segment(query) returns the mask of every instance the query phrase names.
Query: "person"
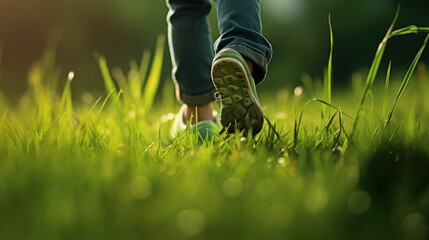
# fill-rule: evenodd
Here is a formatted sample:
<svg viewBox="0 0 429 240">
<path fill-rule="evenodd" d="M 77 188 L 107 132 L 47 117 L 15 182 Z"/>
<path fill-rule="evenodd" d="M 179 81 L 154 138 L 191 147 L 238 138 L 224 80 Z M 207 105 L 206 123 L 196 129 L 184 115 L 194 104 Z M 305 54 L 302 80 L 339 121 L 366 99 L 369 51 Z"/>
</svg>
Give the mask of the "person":
<svg viewBox="0 0 429 240">
<path fill-rule="evenodd" d="M 272 47 L 268 40 L 263 36 L 259 0 L 215 0 L 220 37 L 213 44 L 209 24 L 207 17 L 211 11 L 212 5 L 211 0 L 167 0 L 167 5 L 169 9 L 167 17 L 169 50 L 172 62 L 172 77 L 176 87 L 176 94 L 179 101 L 183 103 L 172 124 L 171 133 L 172 137 L 176 136 L 190 126 L 198 126 L 198 131 L 204 136 L 217 127 L 217 116 L 212 102 L 220 98 L 220 122 L 223 127 L 222 131 L 232 133 L 236 131 L 249 131 L 255 134 L 259 133 L 263 127 L 264 117 L 255 88 L 266 76 L 267 68 L 272 56 Z"/>
</svg>

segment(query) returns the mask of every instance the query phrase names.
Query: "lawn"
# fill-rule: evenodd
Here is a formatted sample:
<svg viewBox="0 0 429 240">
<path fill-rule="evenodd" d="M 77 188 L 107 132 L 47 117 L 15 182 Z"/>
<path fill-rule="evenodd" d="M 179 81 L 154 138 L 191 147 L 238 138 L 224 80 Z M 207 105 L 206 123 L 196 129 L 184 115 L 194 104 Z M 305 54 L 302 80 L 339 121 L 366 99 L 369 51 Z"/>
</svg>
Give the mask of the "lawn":
<svg viewBox="0 0 429 240">
<path fill-rule="evenodd" d="M 428 28 L 409 27 L 395 30 L 393 23 L 374 58 L 368 74 L 356 74 L 349 89 L 336 90 L 331 88 L 332 53 L 323 82 L 308 78 L 297 89 L 281 89 L 273 93 L 261 93 L 260 97 L 266 116 L 264 128 L 258 136 L 241 134 L 219 135 L 210 141 L 202 141 L 192 131 L 172 141 L 168 136 L 169 124 L 179 106 L 175 101 L 171 83 L 160 89 L 159 84 L 165 38 L 161 36 L 152 57 L 148 51 L 143 54 L 142 60 L 133 62 L 127 75 L 119 71 L 111 73 L 106 58 L 97 56 L 105 87 L 104 94 L 85 93 L 82 97 L 74 96 L 71 87 L 75 73 L 70 71 L 64 79 L 55 64 L 55 50 L 49 47 L 29 71 L 28 92 L 16 103 L 9 103 L 0 93 L 0 239 L 317 239 L 427 239 L 429 235 L 429 125 L 428 80 L 424 64 L 419 62 L 428 40 L 428 36 L 406 72 L 397 74 L 392 64 L 386 68 L 380 67 L 388 40 L 396 36 L 428 32 Z"/>
</svg>

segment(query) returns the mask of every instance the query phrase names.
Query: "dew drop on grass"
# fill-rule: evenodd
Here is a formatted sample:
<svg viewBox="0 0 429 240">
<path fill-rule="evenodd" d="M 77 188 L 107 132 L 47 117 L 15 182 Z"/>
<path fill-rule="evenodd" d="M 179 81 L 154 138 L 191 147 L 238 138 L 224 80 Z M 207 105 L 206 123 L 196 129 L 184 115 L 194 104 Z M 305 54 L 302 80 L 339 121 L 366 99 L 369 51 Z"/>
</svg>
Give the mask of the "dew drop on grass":
<svg viewBox="0 0 429 240">
<path fill-rule="evenodd" d="M 303 92 L 303 88 L 299 86 L 295 88 L 294 90 L 294 94 L 297 98 L 298 97 L 302 96 Z"/>
<path fill-rule="evenodd" d="M 198 235 L 204 231 L 206 227 L 207 223 L 205 215 L 200 211 L 195 209 L 188 209 L 180 212 L 176 217 L 175 221 L 175 225 L 181 236 L 185 238 L 190 238 Z"/>
<path fill-rule="evenodd" d="M 130 187 L 131 192 L 134 197 L 140 199 L 145 199 L 149 197 L 152 193 L 152 185 L 151 181 L 147 178 L 143 176 L 138 176 L 140 177 L 137 177 L 131 182 Z"/>
<path fill-rule="evenodd" d="M 72 81 L 73 80 L 75 76 L 75 72 L 74 71 L 70 71 L 67 76 L 67 80 L 70 81 Z"/>
<path fill-rule="evenodd" d="M 367 212 L 369 209 L 371 205 L 371 198 L 369 194 L 367 192 L 363 191 L 356 191 L 349 196 L 348 201 L 348 205 L 349 209 L 353 214 L 357 215 L 361 215 Z"/>
</svg>

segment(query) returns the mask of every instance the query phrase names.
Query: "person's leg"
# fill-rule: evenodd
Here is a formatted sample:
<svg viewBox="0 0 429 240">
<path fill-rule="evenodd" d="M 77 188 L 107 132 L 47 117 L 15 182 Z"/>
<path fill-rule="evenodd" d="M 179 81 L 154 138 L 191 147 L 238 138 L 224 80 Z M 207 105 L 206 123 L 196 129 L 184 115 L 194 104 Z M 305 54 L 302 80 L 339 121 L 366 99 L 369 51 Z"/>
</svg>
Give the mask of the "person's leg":
<svg viewBox="0 0 429 240">
<path fill-rule="evenodd" d="M 263 37 L 261 24 L 259 0 L 216 0 L 219 29 L 221 34 L 215 44 L 216 55 L 214 59 L 211 72 L 213 82 L 221 97 L 221 114 L 220 119 L 223 126 L 230 132 L 234 132 L 236 128 L 241 130 L 252 131 L 255 135 L 262 129 L 264 118 L 263 114 L 256 91 L 255 84 L 259 83 L 265 78 L 267 70 L 267 66 L 271 58 L 272 50 L 270 43 Z"/>
<path fill-rule="evenodd" d="M 212 40 L 208 22 L 206 18 L 211 9 L 211 4 L 210 0 L 167 0 L 169 11 L 167 19 L 168 21 L 168 36 L 170 53 L 173 66 L 172 75 L 176 85 L 178 99 L 186 105 L 183 118 L 185 122 L 189 119 L 191 115 L 195 116 L 197 111 L 199 121 L 208 120 L 213 120 L 213 107 L 211 103 L 214 99 L 215 89 L 211 80 L 210 69 L 213 56 Z"/>
<path fill-rule="evenodd" d="M 259 0 L 215 0 L 216 4 L 218 19 L 218 24 L 220 33 L 220 37 L 215 41 L 215 48 L 216 54 L 225 48 L 231 48 L 239 52 L 246 60 L 251 62 L 254 66 L 252 73 L 255 83 L 258 84 L 265 78 L 268 64 L 271 59 L 272 53 L 272 49 L 271 45 L 262 33 L 262 25 L 261 21 Z"/>
</svg>

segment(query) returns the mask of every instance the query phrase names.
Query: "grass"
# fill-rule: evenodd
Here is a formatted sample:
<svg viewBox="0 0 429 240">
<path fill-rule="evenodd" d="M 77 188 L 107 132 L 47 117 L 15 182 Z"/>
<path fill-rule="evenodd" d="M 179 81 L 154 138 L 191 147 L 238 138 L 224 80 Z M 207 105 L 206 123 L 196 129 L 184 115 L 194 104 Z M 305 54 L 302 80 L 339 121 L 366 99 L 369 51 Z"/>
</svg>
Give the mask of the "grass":
<svg viewBox="0 0 429 240">
<path fill-rule="evenodd" d="M 309 91 L 303 86 L 303 93 L 290 94 L 288 88 L 273 94 L 260 94 L 267 118 L 263 131 L 257 137 L 236 135 L 224 136 L 200 144 L 192 131 L 173 141 L 168 140 L 168 126 L 177 107 L 171 84 L 160 91 L 158 87 L 163 53 L 164 40 L 161 36 L 152 61 L 148 50 L 144 53 L 140 62 L 131 61 L 129 73 L 125 74 L 119 69 L 110 70 L 104 57 L 96 55 L 105 83 L 105 94 L 80 103 L 72 102 L 73 71 L 63 78 L 56 66 L 54 50 L 50 47 L 29 72 L 29 89 L 15 108 L 0 96 L 0 239 L 298 239 L 426 239 L 429 235 L 429 178 L 427 172 L 429 168 L 429 133 L 427 97 L 428 79 L 421 66 L 416 78 L 414 73 L 427 42 L 428 36 L 401 81 L 391 79 L 392 64 L 387 68 L 384 84 L 376 82 L 384 50 L 390 38 L 411 33 L 428 32 L 428 28 L 411 27 L 395 30 L 393 23 L 377 51 L 366 81 L 338 94 L 331 89 L 333 35 L 331 26 L 331 52 L 323 87 Z M 155 101 L 156 92 L 162 96 L 162 102 Z M 62 91 L 57 91 L 59 85 L 64 86 Z"/>
</svg>

